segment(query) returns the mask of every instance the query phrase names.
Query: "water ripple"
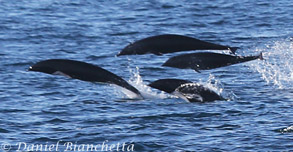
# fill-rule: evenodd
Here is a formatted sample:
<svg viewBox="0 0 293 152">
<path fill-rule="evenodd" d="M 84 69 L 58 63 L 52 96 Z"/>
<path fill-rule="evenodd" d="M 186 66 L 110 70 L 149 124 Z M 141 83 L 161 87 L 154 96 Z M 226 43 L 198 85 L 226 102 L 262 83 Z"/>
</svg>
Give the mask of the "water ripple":
<svg viewBox="0 0 293 152">
<path fill-rule="evenodd" d="M 92 144 L 107 140 L 111 143 L 124 142 L 135 145 L 135 151 L 292 151 L 292 85 L 292 25 L 287 22 L 293 20 L 292 2 L 288 0 L 272 1 L 251 1 L 247 0 L 217 1 L 167 1 L 163 0 L 131 1 L 92 1 L 72 0 L 20 1 L 1 1 L 0 10 L 0 52 L 1 64 L 0 99 L 1 103 L 0 114 L 0 131 L 1 142 L 13 143 L 24 142 L 31 144 L 55 143 L 60 140 L 64 141 Z M 169 58 L 177 54 L 167 54 L 162 56 L 150 55 L 135 55 L 119 57 L 114 56 L 128 44 L 137 40 L 160 34 L 181 34 L 219 44 L 240 47 L 236 54 L 245 56 L 262 52 L 265 60 L 246 63 L 197 73 L 192 70 L 182 70 L 160 66 Z M 148 96 L 146 100 L 129 100 L 118 88 L 39 73 L 27 72 L 27 68 L 36 62 L 51 58 L 59 58 L 79 60 L 98 65 L 122 77 Z M 176 78 L 199 82 L 210 87 L 223 94 L 230 101 L 218 101 L 211 103 L 190 103 L 148 87 L 147 83 L 164 78 Z"/>
</svg>

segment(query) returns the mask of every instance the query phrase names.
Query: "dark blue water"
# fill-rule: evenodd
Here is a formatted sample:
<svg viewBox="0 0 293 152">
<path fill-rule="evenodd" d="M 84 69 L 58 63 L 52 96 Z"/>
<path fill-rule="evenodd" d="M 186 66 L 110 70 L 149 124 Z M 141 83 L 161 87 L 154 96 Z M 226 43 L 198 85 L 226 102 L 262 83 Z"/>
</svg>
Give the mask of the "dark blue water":
<svg viewBox="0 0 293 152">
<path fill-rule="evenodd" d="M 292 36 L 293 6 L 290 0 L 270 1 L 261 0 L 205 1 L 200 2 L 155 0 L 139 1 L 118 0 L 114 1 L 73 0 L 46 0 L 40 1 L 18 0 L 0 1 L 0 71 L 1 75 L 0 88 L 0 142 L 3 150 L 37 151 L 37 149 L 27 149 L 31 145 L 43 145 L 42 151 L 50 151 L 44 148 L 46 144 L 61 145 L 54 151 L 64 151 L 68 142 L 78 145 L 87 144 L 103 144 L 109 146 L 99 150 L 110 151 L 111 144 L 120 144 L 119 152 L 123 150 L 121 144 L 126 143 L 128 150 L 143 151 L 293 151 L 293 86 L 293 45 Z M 265 61 L 258 60 L 247 63 L 197 73 L 192 70 L 184 70 L 159 66 L 174 54 L 160 56 L 150 55 L 114 57 L 118 52 L 132 41 L 159 34 L 180 34 L 220 44 L 241 47 L 238 51 L 238 55 L 254 55 L 263 52 Z M 112 86 L 90 83 L 61 77 L 25 71 L 29 66 L 39 61 L 54 58 L 74 59 L 98 65 L 122 77 L 138 88 L 147 98 L 143 100 L 131 100 L 118 89 Z M 163 78 L 177 78 L 190 80 L 202 83 L 216 90 L 230 100 L 208 103 L 191 103 L 147 87 L 148 82 Z M 81 147 L 70 151 L 88 151 Z"/>
</svg>

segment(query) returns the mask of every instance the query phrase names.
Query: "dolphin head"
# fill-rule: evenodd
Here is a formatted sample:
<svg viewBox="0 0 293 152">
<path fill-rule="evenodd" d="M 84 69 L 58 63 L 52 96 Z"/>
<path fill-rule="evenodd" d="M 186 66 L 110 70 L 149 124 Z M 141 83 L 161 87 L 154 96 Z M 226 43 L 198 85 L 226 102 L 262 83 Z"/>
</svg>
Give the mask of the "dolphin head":
<svg viewBox="0 0 293 152">
<path fill-rule="evenodd" d="M 52 74 L 56 72 L 57 70 L 55 69 L 46 62 L 38 62 L 38 63 L 29 67 L 28 71 L 32 71 L 41 72 L 49 74 Z"/>
<path fill-rule="evenodd" d="M 178 68 L 186 66 L 184 65 L 186 64 L 182 64 L 186 62 L 186 60 L 184 60 L 185 58 L 183 60 L 183 58 L 179 56 L 179 57 L 177 56 L 176 56 L 169 58 L 162 66 L 172 67 L 176 67 Z"/>
<path fill-rule="evenodd" d="M 136 50 L 135 45 L 134 47 L 132 43 L 131 43 L 128 45 L 120 51 L 117 55 L 117 56 L 126 55 L 133 55 L 137 53 Z"/>
</svg>

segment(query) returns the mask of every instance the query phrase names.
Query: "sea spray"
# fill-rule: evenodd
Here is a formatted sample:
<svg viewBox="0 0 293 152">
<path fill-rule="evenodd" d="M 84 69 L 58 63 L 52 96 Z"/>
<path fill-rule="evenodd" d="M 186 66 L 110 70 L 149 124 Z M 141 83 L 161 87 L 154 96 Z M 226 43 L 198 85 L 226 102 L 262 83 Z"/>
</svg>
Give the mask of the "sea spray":
<svg viewBox="0 0 293 152">
<path fill-rule="evenodd" d="M 277 88 L 282 89 L 288 89 L 292 88 L 293 84 L 293 42 L 289 40 L 279 40 L 281 41 L 276 41 L 271 44 L 266 46 L 266 48 L 257 48 L 256 51 L 259 52 L 264 52 L 264 57 L 265 61 L 256 63 L 250 64 L 251 69 L 254 69 L 261 74 L 261 77 L 269 84 L 274 84 Z"/>
<path fill-rule="evenodd" d="M 152 90 L 149 86 L 144 83 L 142 77 L 140 75 L 139 71 L 139 67 L 136 67 L 135 70 L 132 70 L 130 67 L 129 70 L 130 74 L 132 75 L 129 81 L 129 83 L 139 90 L 144 98 L 150 99 L 154 99 L 157 98 L 162 99 L 172 97 L 172 96 L 160 91 L 160 93 L 158 93 Z"/>
<path fill-rule="evenodd" d="M 207 80 L 204 81 L 202 80 L 201 79 L 199 83 L 207 87 L 223 97 L 224 98 L 228 100 L 229 101 L 234 100 L 238 98 L 234 93 L 233 91 L 229 91 L 225 90 L 225 88 L 221 81 L 218 79 L 212 74 L 210 74 Z"/>
</svg>

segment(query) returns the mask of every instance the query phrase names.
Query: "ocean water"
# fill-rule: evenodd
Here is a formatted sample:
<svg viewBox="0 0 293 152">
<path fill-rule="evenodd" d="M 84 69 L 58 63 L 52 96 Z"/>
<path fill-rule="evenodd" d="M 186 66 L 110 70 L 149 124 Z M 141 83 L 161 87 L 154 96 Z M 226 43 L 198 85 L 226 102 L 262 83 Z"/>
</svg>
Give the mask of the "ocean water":
<svg viewBox="0 0 293 152">
<path fill-rule="evenodd" d="M 293 2 L 288 0 L 270 1 L 261 0 L 177 1 L 153 0 L 141 1 L 119 0 L 113 1 L 73 0 L 0 0 L 0 7 L 0 93 L 0 137 L 1 151 L 140 151 L 293 151 L 293 34 L 292 30 L 293 10 Z M 255 55 L 262 52 L 265 60 L 259 60 L 197 73 L 192 70 L 169 68 L 160 66 L 170 57 L 181 53 L 169 54 L 161 56 L 152 55 L 114 56 L 129 43 L 140 39 L 159 34 L 180 34 L 220 44 L 241 47 L 236 51 L 238 55 Z M 39 61 L 53 58 L 72 59 L 95 64 L 120 76 L 135 86 L 147 97 L 143 100 L 132 99 L 119 88 L 107 85 L 91 83 L 40 73 L 27 71 L 28 67 Z M 165 78 L 177 78 L 199 82 L 217 91 L 230 100 L 205 103 L 191 103 L 148 87 L 149 82 Z M 89 145 L 95 145 L 97 149 L 86 149 Z"/>
</svg>

